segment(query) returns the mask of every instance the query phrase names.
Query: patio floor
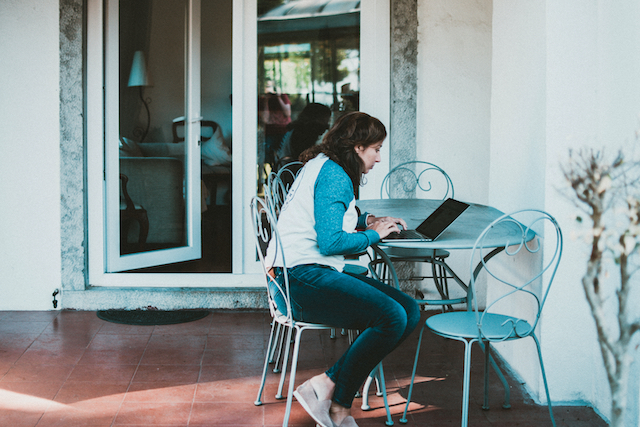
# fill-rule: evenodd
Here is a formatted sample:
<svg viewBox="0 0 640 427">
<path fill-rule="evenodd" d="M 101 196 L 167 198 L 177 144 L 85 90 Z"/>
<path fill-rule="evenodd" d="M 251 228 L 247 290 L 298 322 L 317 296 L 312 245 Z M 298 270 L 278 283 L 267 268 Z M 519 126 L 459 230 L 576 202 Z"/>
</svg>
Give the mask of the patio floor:
<svg viewBox="0 0 640 427">
<path fill-rule="evenodd" d="M 271 324 L 267 312 L 216 311 L 202 320 L 169 326 L 130 326 L 103 321 L 93 312 L 26 312 L 0 311 L 0 425 L 13 427 L 54 426 L 277 426 L 282 424 L 285 400 L 275 400 L 278 376 L 270 371 L 262 406 L 254 406 Z M 407 426 L 455 426 L 460 424 L 463 347 L 461 343 L 443 339 L 426 332 Z M 512 409 L 501 409 L 501 387 L 494 374 L 490 393 L 493 406 L 490 411 L 482 411 L 482 352 L 475 347 L 472 368 L 470 418 L 470 426 L 551 426 L 547 407 L 535 405 L 526 397 L 517 382 L 510 377 Z M 420 328 L 383 362 L 394 424 L 398 426 L 406 398 L 413 356 Z M 339 357 L 348 344 L 345 336 L 331 340 L 327 331 L 304 333 L 297 384 L 324 370 Z M 577 427 L 607 426 L 605 422 L 589 407 L 556 406 L 554 412 L 558 426 Z M 359 398 L 354 401 L 353 414 L 360 426 L 383 426 L 386 419 L 382 399 L 372 394 L 370 398 L 371 411 L 361 411 Z M 295 400 L 289 425 L 311 427 L 316 425 Z"/>
</svg>

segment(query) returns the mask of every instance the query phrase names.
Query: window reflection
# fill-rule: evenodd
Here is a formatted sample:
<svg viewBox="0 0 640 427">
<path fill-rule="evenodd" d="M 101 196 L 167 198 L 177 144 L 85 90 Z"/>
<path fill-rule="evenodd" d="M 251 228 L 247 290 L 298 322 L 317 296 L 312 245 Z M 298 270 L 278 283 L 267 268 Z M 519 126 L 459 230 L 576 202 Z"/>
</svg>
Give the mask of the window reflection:
<svg viewBox="0 0 640 427">
<path fill-rule="evenodd" d="M 268 173 L 282 165 L 284 161 L 295 159 L 299 150 L 290 151 L 287 147 L 293 134 L 298 133 L 297 146 L 301 147 L 300 129 L 306 131 L 305 139 L 314 143 L 314 135 L 320 136 L 337 117 L 345 112 L 359 109 L 360 72 L 360 1 L 330 0 L 298 0 L 290 1 L 258 0 L 258 193 L 260 194 Z"/>
</svg>

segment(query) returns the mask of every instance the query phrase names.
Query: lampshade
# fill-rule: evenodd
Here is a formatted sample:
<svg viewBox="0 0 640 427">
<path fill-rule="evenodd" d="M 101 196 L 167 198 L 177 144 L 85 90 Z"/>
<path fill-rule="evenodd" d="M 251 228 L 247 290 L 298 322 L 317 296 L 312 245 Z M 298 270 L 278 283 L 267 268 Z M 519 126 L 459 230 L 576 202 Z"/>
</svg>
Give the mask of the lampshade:
<svg viewBox="0 0 640 427">
<path fill-rule="evenodd" d="M 149 86 L 150 85 L 145 62 L 144 55 L 142 51 L 135 51 L 132 64 L 128 83 L 128 87 Z"/>
</svg>

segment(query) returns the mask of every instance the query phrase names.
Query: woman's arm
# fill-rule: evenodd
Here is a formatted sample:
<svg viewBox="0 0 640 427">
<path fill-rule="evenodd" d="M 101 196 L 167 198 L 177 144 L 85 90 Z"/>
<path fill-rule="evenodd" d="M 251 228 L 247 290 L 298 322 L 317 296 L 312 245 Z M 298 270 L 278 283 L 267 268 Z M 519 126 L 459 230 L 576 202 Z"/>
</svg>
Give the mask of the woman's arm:
<svg viewBox="0 0 640 427">
<path fill-rule="evenodd" d="M 320 252 L 324 255 L 350 254 L 364 251 L 370 245 L 376 243 L 380 240 L 379 234 L 373 230 L 366 230 L 362 232 L 348 232 L 343 229 L 344 217 L 350 204 L 354 198 L 352 185 L 350 180 L 342 168 L 330 160 L 323 165 L 316 181 L 314 192 L 314 212 L 316 233 Z"/>
</svg>

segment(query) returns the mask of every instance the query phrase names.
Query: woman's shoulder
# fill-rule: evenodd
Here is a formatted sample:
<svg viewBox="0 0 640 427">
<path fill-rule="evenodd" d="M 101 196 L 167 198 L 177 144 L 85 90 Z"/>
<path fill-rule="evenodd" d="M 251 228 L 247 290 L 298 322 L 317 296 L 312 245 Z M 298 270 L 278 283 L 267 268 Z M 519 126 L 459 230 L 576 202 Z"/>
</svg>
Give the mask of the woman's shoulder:
<svg viewBox="0 0 640 427">
<path fill-rule="evenodd" d="M 321 169 L 317 180 L 325 185 L 328 184 L 334 188 L 343 188 L 348 193 L 353 194 L 352 184 L 349 177 L 342 167 L 332 160 L 325 156 L 325 161 Z"/>
</svg>

